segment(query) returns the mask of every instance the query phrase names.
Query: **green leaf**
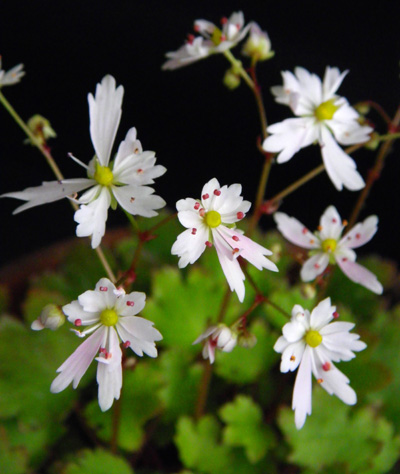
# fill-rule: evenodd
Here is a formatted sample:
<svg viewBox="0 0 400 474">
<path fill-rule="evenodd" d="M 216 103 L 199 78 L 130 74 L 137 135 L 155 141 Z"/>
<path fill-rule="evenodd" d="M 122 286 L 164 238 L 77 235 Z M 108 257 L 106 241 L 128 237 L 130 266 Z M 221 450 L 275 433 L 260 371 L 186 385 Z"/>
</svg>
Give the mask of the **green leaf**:
<svg viewBox="0 0 400 474">
<path fill-rule="evenodd" d="M 223 430 L 223 439 L 225 444 L 229 446 L 242 446 L 245 450 L 247 457 L 251 463 L 255 463 L 264 457 L 268 449 L 271 449 L 275 444 L 274 436 L 272 430 L 263 423 L 263 414 L 261 409 L 249 396 L 238 395 L 233 402 L 225 404 L 219 411 L 219 415 L 226 424 Z"/>
<path fill-rule="evenodd" d="M 195 267 L 189 269 L 185 280 L 182 272 L 176 268 L 166 267 L 155 274 L 153 281 L 152 297 L 148 299 L 147 303 L 141 315 L 152 321 L 163 336 L 160 346 L 172 347 L 193 353 L 200 351 L 198 346 L 192 346 L 193 341 L 199 336 L 216 317 L 219 310 L 226 286 L 219 285 L 215 280 L 212 274 Z M 238 307 L 240 307 L 238 303 L 233 303 L 230 307 L 226 318 L 239 314 Z"/>
<path fill-rule="evenodd" d="M 289 461 L 302 467 L 310 469 L 315 472 L 331 472 L 327 469 L 336 468 L 340 472 L 363 474 L 375 474 L 387 472 L 397 460 L 400 452 L 400 437 L 393 437 L 393 426 L 382 417 L 377 416 L 370 407 L 355 409 L 344 404 L 337 398 L 329 395 L 317 386 L 313 393 L 313 400 L 312 415 L 308 417 L 304 426 L 300 431 L 295 428 L 293 412 L 288 408 L 281 409 L 278 418 L 278 423 L 292 449 Z"/>
<path fill-rule="evenodd" d="M 159 414 L 163 408 L 162 404 L 159 398 L 158 393 L 161 386 L 161 376 L 156 361 L 145 361 L 139 360 L 133 371 L 124 370 L 124 378 L 121 396 L 121 410 L 118 443 L 120 448 L 130 451 L 135 451 L 140 449 L 144 436 L 144 424 L 149 420 Z M 97 431 L 97 435 L 107 443 L 111 441 L 112 419 L 113 408 L 103 413 L 99 408 L 97 399 L 91 402 L 86 408 L 85 413 L 88 425 Z"/>
<path fill-rule="evenodd" d="M 25 474 L 27 471 L 27 453 L 23 446 L 13 447 L 10 443 L 7 434 L 6 429 L 2 426 L 0 426 L 0 472 L 3 474 Z"/>
<path fill-rule="evenodd" d="M 272 350 L 277 338 L 276 335 L 269 331 L 266 324 L 263 320 L 257 319 L 250 326 L 249 331 L 257 337 L 257 343 L 253 348 L 235 347 L 233 351 L 228 353 L 219 351 L 216 356 L 215 371 L 218 375 L 226 380 L 239 384 L 253 383 L 259 378 L 261 374 L 269 370 L 276 362 L 280 356 Z"/>
<path fill-rule="evenodd" d="M 78 454 L 77 458 L 72 462 L 68 464 L 61 474 L 110 474 L 114 473 L 123 474 L 134 474 L 134 472 L 126 461 L 120 457 L 101 449 L 94 450 L 96 451 L 85 450 Z"/>
</svg>

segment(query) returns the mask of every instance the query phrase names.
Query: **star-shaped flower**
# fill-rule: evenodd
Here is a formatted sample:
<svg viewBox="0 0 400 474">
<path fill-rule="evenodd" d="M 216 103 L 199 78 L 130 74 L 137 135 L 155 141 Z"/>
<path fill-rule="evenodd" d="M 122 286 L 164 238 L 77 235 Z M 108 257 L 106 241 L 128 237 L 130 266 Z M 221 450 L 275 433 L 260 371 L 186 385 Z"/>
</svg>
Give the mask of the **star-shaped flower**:
<svg viewBox="0 0 400 474">
<path fill-rule="evenodd" d="M 178 267 L 183 268 L 197 260 L 207 247 L 215 246 L 220 263 L 232 291 L 236 291 L 240 301 L 244 300 L 245 290 L 243 281 L 245 277 L 237 260 L 238 255 L 247 260 L 260 270 L 264 268 L 274 271 L 278 271 L 276 265 L 267 259 L 264 255 L 271 255 L 271 252 L 243 235 L 241 231 L 235 229 L 235 223 L 243 219 L 251 206 L 250 202 L 244 201 L 241 195 L 241 184 L 226 185 L 221 188 L 217 179 L 213 178 L 203 187 L 201 200 L 196 200 L 191 198 L 183 199 L 177 202 L 178 217 L 181 223 L 187 230 L 180 234 L 172 248 L 172 254 L 180 257 Z"/>
<path fill-rule="evenodd" d="M 122 353 L 120 345 L 121 340 L 125 348 L 130 347 L 137 355 L 142 356 L 144 352 L 151 357 L 157 357 L 157 350 L 154 342 L 162 339 L 161 334 L 153 326 L 152 322 L 140 317 L 135 316 L 144 308 L 146 295 L 141 292 L 133 292 L 126 295 L 115 287 L 113 283 L 106 278 L 102 278 L 97 284 L 94 291 L 89 290 L 79 296 L 77 300 L 63 307 L 63 311 L 67 316 L 69 321 L 77 327 L 88 326 L 84 331 L 73 330 L 81 337 L 91 334 L 58 369 L 59 374 L 51 385 L 51 392 L 57 393 L 63 390 L 72 382 L 74 389 L 78 386 L 79 382 L 94 358 L 98 361 L 97 374 L 99 404 L 102 411 L 109 409 L 114 399 L 119 399 L 122 382 L 122 368 L 121 363 Z"/>
<path fill-rule="evenodd" d="M 282 330 L 283 334 L 274 345 L 274 350 L 282 355 L 280 368 L 281 372 L 295 371 L 299 367 L 294 387 L 292 403 L 292 408 L 295 412 L 295 422 L 297 429 L 301 429 L 305 422 L 306 416 L 311 414 L 312 408 L 312 381 L 311 374 L 313 373 L 319 384 L 330 394 L 334 394 L 345 403 L 353 406 L 357 400 L 356 393 L 349 385 L 349 379 L 340 371 L 336 368 L 333 362 L 347 361 L 355 357 L 354 351 L 360 351 L 366 348 L 366 344 L 359 340 L 359 335 L 350 332 L 355 324 L 347 322 L 330 322 L 338 317 L 335 306 L 331 306 L 330 298 L 326 298 L 315 307 L 311 313 L 298 305 L 293 306 L 291 321 L 284 325 Z"/>
<path fill-rule="evenodd" d="M 296 219 L 280 212 L 275 212 L 274 217 L 279 230 L 290 242 L 301 247 L 311 250 L 309 259 L 304 263 L 300 274 L 303 281 L 311 281 L 324 272 L 329 263 L 337 263 L 345 275 L 353 281 L 378 294 L 383 293 L 383 288 L 375 275 L 364 267 L 356 263 L 356 254 L 353 249 L 361 246 L 368 242 L 373 237 L 377 230 L 378 216 L 370 216 L 356 225 L 346 234 L 342 238 L 342 233 L 345 226 L 334 206 L 329 206 L 321 217 L 318 231 L 313 234 L 301 223 Z"/>
<path fill-rule="evenodd" d="M 154 195 L 154 189 L 146 185 L 154 183 L 154 179 L 164 174 L 166 170 L 163 166 L 156 165 L 155 153 L 151 151 L 143 151 L 140 141 L 136 137 L 136 128 L 131 128 L 120 145 L 114 161 L 110 163 L 111 151 L 120 121 L 122 100 L 124 91 L 122 86 L 116 87 L 115 79 L 108 74 L 97 87 L 95 97 L 91 94 L 88 95 L 90 117 L 90 133 L 96 155 L 87 166 L 72 156 L 81 165 L 87 169 L 88 178 L 67 179 L 60 181 L 44 182 L 41 186 L 28 188 L 22 191 L 5 194 L 1 197 L 10 197 L 23 200 L 27 202 L 15 210 L 14 214 L 38 205 L 55 201 L 89 188 L 77 201 L 81 208 L 75 213 L 74 219 L 78 224 L 76 232 L 79 237 L 92 236 L 92 247 L 95 248 L 99 245 L 104 234 L 109 207 L 116 208 L 117 203 L 130 214 L 151 217 L 158 214 L 154 211 L 164 206 L 165 202 L 161 197 Z"/>
<path fill-rule="evenodd" d="M 242 12 L 234 12 L 230 17 L 221 19 L 221 29 L 211 22 L 204 20 L 196 20 L 194 26 L 194 30 L 202 36 L 189 35 L 186 43 L 176 51 L 167 53 L 166 56 L 169 60 L 165 62 L 162 68 L 171 70 L 185 66 L 210 55 L 216 53 L 221 53 L 232 48 L 245 37 L 251 25 L 244 26 L 244 17 Z"/>
<path fill-rule="evenodd" d="M 202 354 L 204 359 L 209 358 L 211 364 L 213 364 L 215 357 L 215 353 L 216 347 L 225 352 L 231 352 L 237 344 L 237 340 L 238 336 L 229 328 L 225 324 L 220 324 L 217 326 L 211 326 L 191 344 L 196 344 L 206 339 L 206 341 L 203 347 Z"/>
<path fill-rule="evenodd" d="M 266 129 L 271 135 L 264 140 L 263 147 L 268 152 L 279 152 L 277 163 L 283 163 L 291 159 L 300 149 L 308 146 L 315 142 L 319 143 L 325 168 L 330 178 L 337 189 L 342 190 L 343 186 L 351 190 L 359 190 L 365 186 L 364 180 L 358 172 L 354 160 L 346 154 L 338 144 L 349 145 L 367 142 L 373 129 L 367 126 L 363 126 L 358 123 L 359 114 L 348 103 L 346 99 L 337 95 L 336 92 L 348 71 L 342 73 L 336 68 L 327 67 L 323 81 L 317 76 L 298 66 L 295 70 L 295 75 L 287 71 L 282 73 L 284 85 L 271 88 L 276 101 L 289 106 L 298 118 L 287 119 L 282 122 L 271 125 Z"/>
<path fill-rule="evenodd" d="M 14 67 L 8 71 L 6 73 L 6 71 L 2 69 L 2 58 L 0 55 L 0 88 L 4 86 L 14 85 L 14 84 L 18 83 L 25 74 L 23 70 L 24 65 L 20 64 Z"/>
</svg>

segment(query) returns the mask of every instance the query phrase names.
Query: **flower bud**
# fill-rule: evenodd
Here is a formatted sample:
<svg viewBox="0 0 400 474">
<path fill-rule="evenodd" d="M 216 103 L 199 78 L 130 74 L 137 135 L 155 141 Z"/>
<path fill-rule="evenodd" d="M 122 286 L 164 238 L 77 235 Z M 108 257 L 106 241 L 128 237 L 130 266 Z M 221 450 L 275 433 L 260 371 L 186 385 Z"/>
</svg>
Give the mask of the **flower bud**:
<svg viewBox="0 0 400 474">
<path fill-rule="evenodd" d="M 45 328 L 50 329 L 54 331 L 64 324 L 65 320 L 65 316 L 60 307 L 53 304 L 47 304 L 43 309 L 40 315 L 36 320 L 31 323 L 31 329 L 36 330 L 41 330 Z"/>
<path fill-rule="evenodd" d="M 355 105 L 354 106 L 354 107 L 359 114 L 363 116 L 367 115 L 370 111 L 370 105 L 364 102 L 361 102 Z"/>
<path fill-rule="evenodd" d="M 371 139 L 367 142 L 365 143 L 364 147 L 368 149 L 373 151 L 377 149 L 380 143 L 379 138 L 379 134 L 375 132 L 374 131 L 371 135 Z"/>
<path fill-rule="evenodd" d="M 255 22 L 251 26 L 250 33 L 248 38 L 242 49 L 242 54 L 251 58 L 253 63 L 260 61 L 264 61 L 269 59 L 273 57 L 275 53 L 271 49 L 271 43 L 267 33 L 261 30 L 259 26 Z"/>
<path fill-rule="evenodd" d="M 27 125 L 28 127 L 35 137 L 40 143 L 42 145 L 46 144 L 47 140 L 50 138 L 54 138 L 57 136 L 49 121 L 44 117 L 38 114 L 36 114 L 28 120 Z M 31 140 L 27 139 L 24 143 L 29 143 L 33 144 Z"/>
<path fill-rule="evenodd" d="M 257 339 L 255 335 L 247 331 L 242 332 L 238 337 L 238 345 L 242 347 L 249 348 L 253 348 L 256 344 L 257 343 Z"/>
<path fill-rule="evenodd" d="M 306 283 L 301 286 L 301 294 L 307 299 L 312 299 L 316 297 L 317 291 L 315 287 L 316 286 L 309 283 Z"/>
<path fill-rule="evenodd" d="M 240 77 L 234 70 L 234 68 L 229 68 L 226 72 L 223 79 L 223 83 L 228 89 L 233 90 L 240 86 L 241 82 L 241 78 Z"/>
</svg>

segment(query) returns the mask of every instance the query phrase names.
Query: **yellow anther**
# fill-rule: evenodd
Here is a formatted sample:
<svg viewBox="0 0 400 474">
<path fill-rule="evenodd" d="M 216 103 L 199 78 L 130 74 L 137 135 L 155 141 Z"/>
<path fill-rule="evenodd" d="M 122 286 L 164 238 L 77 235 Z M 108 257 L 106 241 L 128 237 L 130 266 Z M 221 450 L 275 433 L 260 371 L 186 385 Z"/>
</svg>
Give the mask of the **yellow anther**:
<svg viewBox="0 0 400 474">
<path fill-rule="evenodd" d="M 100 316 L 100 320 L 103 325 L 108 326 L 114 326 L 118 321 L 118 315 L 114 309 L 106 309 L 101 312 Z"/>
<path fill-rule="evenodd" d="M 309 346 L 314 348 L 321 344 L 322 340 L 322 337 L 318 331 L 314 330 L 310 330 L 306 333 L 305 340 L 305 341 Z"/>
<path fill-rule="evenodd" d="M 336 99 L 332 99 L 322 103 L 315 109 L 314 113 L 317 119 L 321 121 L 326 120 L 331 120 L 338 109 L 339 107 L 335 105 L 334 104 L 334 103 Z"/>
<path fill-rule="evenodd" d="M 322 242 L 322 248 L 324 252 L 329 253 L 333 253 L 335 250 L 337 246 L 337 241 L 334 239 L 327 239 Z"/>
<path fill-rule="evenodd" d="M 221 215 L 216 211 L 210 211 L 205 214 L 205 219 L 206 223 L 209 227 L 214 228 L 218 227 L 221 223 Z"/>
<path fill-rule="evenodd" d="M 105 186 L 109 186 L 112 182 L 114 178 L 112 172 L 109 167 L 103 166 L 102 166 L 98 163 L 96 163 L 96 170 L 94 175 L 94 179 L 101 185 Z"/>
</svg>

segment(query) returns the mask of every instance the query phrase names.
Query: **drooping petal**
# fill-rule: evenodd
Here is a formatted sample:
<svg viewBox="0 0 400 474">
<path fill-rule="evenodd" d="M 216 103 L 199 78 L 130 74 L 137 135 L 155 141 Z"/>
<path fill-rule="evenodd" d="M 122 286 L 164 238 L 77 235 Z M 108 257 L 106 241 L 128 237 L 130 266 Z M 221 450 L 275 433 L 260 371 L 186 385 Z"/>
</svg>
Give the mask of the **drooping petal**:
<svg viewBox="0 0 400 474">
<path fill-rule="evenodd" d="M 327 173 L 335 186 L 339 191 L 343 189 L 343 186 L 350 190 L 354 191 L 362 189 L 366 184 L 356 169 L 356 165 L 353 159 L 348 156 L 340 147 L 336 142 L 329 131 L 326 127 L 321 127 L 321 139 L 320 143 L 322 156 Z"/>
<path fill-rule="evenodd" d="M 102 342 L 106 328 L 102 327 L 98 329 L 79 346 L 75 351 L 56 371 L 60 373 L 52 383 L 50 389 L 51 393 L 57 393 L 63 390 L 73 381 L 73 388 L 75 389 L 98 351 Z"/>
<path fill-rule="evenodd" d="M 338 240 L 342 233 L 344 227 L 340 216 L 338 212 L 334 206 L 329 206 L 322 215 L 320 219 L 320 236 L 321 240 L 330 239 Z"/>
<path fill-rule="evenodd" d="M 41 186 L 27 188 L 23 191 L 6 193 L 0 196 L 1 197 L 8 197 L 28 201 L 14 210 L 13 215 L 33 207 L 47 203 L 54 202 L 68 196 L 71 196 L 80 191 L 96 184 L 94 180 L 85 178 L 80 179 L 71 179 L 59 181 L 43 182 Z"/>
<path fill-rule="evenodd" d="M 361 246 L 370 241 L 375 234 L 377 230 L 378 220 L 377 216 L 373 215 L 368 217 L 361 223 L 356 224 L 342 239 L 339 244 L 349 248 L 357 248 Z"/>
<path fill-rule="evenodd" d="M 166 203 L 160 196 L 154 195 L 154 189 L 147 186 L 125 185 L 127 186 L 112 186 L 112 191 L 119 204 L 129 213 L 135 215 L 139 215 L 145 217 L 153 217 L 159 214 L 154 210 L 164 207 Z"/>
<path fill-rule="evenodd" d="M 74 219 L 78 224 L 76 231 L 77 237 L 85 237 L 92 236 L 91 247 L 95 248 L 100 244 L 101 240 L 105 233 L 105 229 L 108 211 L 111 201 L 110 193 L 106 187 L 102 187 L 99 196 L 94 200 L 88 204 L 81 205 L 79 210 L 75 212 Z"/>
<path fill-rule="evenodd" d="M 309 249 L 318 248 L 320 247 L 319 240 L 299 221 L 293 217 L 289 217 L 286 213 L 276 212 L 274 214 L 274 218 L 279 230 L 283 235 L 287 239 L 292 243 L 301 247 Z"/>
<path fill-rule="evenodd" d="M 339 266 L 343 272 L 348 278 L 356 283 L 358 283 L 377 294 L 382 294 L 383 290 L 383 286 L 378 280 L 376 276 L 370 271 L 364 267 L 348 259 L 344 258 L 340 258 L 336 260 Z"/>
<path fill-rule="evenodd" d="M 292 408 L 295 412 L 295 423 L 297 429 L 301 429 L 306 421 L 306 416 L 311 414 L 312 408 L 312 380 L 311 376 L 312 372 L 312 356 L 313 358 L 312 350 L 308 345 L 304 351 L 296 378 L 293 393 L 292 404 Z"/>
<path fill-rule="evenodd" d="M 124 91 L 123 86 L 116 87 L 116 81 L 112 76 L 106 75 L 96 87 L 95 98 L 92 94 L 88 94 L 90 121 L 90 132 L 93 145 L 101 166 L 108 166 L 112 148 L 120 121 L 122 111 L 121 108 Z"/>
<path fill-rule="evenodd" d="M 321 252 L 309 258 L 303 265 L 300 273 L 301 279 L 305 282 L 311 281 L 315 279 L 319 275 L 323 273 L 329 263 L 329 254 Z"/>
</svg>

